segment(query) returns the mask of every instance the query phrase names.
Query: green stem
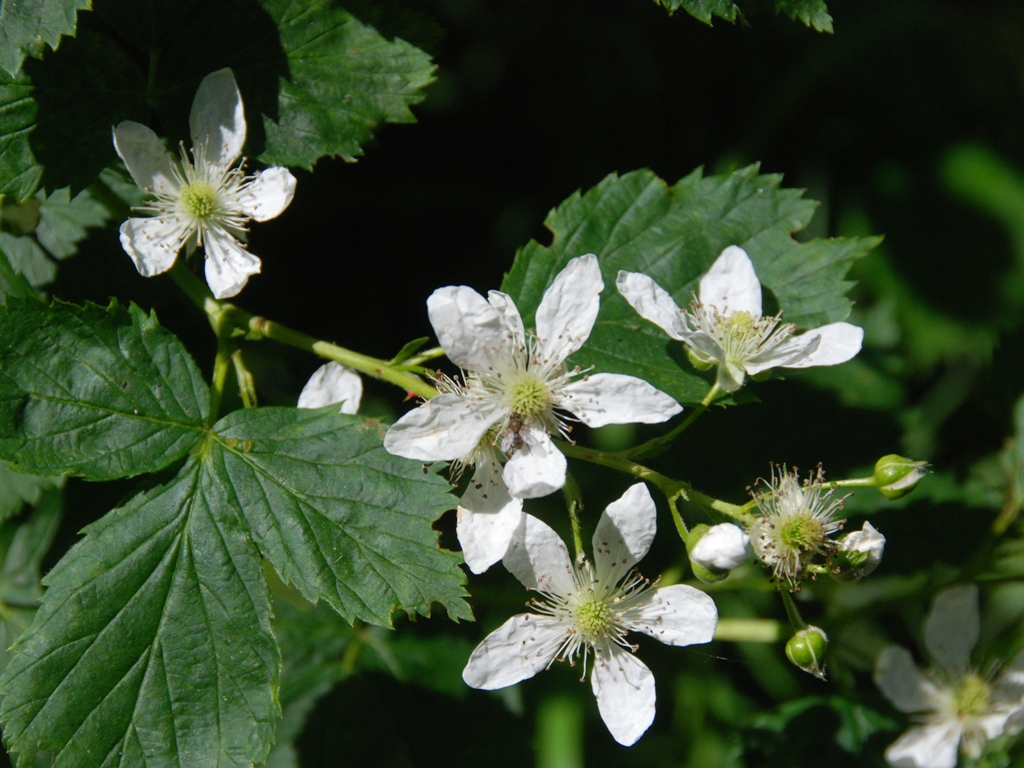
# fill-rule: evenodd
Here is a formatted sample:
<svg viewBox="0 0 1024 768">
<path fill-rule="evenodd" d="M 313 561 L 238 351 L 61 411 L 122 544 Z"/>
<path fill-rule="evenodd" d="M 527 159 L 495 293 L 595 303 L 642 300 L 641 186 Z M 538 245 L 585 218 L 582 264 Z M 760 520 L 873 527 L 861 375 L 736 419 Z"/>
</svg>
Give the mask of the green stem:
<svg viewBox="0 0 1024 768">
<path fill-rule="evenodd" d="M 847 487 L 876 487 L 877 484 L 874 476 L 862 478 L 853 478 L 842 480 L 826 482 L 822 484 L 822 489 L 831 489 Z"/>
<path fill-rule="evenodd" d="M 682 490 L 673 495 L 668 497 L 668 503 L 675 527 L 685 546 L 688 546 L 689 538 L 689 531 L 678 510 L 676 504 L 677 499 L 684 494 Z"/>
<path fill-rule="evenodd" d="M 789 591 L 783 588 L 780 592 L 790 623 L 795 630 L 800 630 L 806 628 L 807 624 L 802 618 Z"/>
<path fill-rule="evenodd" d="M 774 643 L 781 640 L 783 636 L 783 625 L 778 621 L 771 619 L 749 618 L 719 618 L 714 635 L 714 640 L 736 642 Z"/>
<path fill-rule="evenodd" d="M 636 447 L 623 452 L 627 458 L 642 458 L 657 455 L 667 450 L 676 438 L 686 430 L 713 402 L 721 392 L 719 386 L 716 382 L 708 392 L 700 404 L 692 409 L 689 415 L 682 423 L 665 435 L 653 439 Z"/>
<path fill-rule="evenodd" d="M 566 479 L 562 490 L 569 516 L 573 535 L 576 563 L 582 562 L 585 556 L 580 528 L 579 514 L 583 510 L 582 495 L 578 485 L 573 475 L 567 472 Z"/>
<path fill-rule="evenodd" d="M 245 408 L 252 408 L 257 407 L 258 403 L 255 388 L 254 379 L 251 373 L 246 367 L 242 358 L 242 352 L 239 348 L 231 356 L 231 360 L 234 366 L 239 389 L 239 393 Z"/>
<path fill-rule="evenodd" d="M 745 507 L 734 505 L 714 498 L 693 489 L 689 483 L 672 479 L 647 467 L 636 463 L 620 453 L 611 453 L 589 448 L 585 448 L 559 440 L 554 440 L 556 446 L 567 456 L 580 459 L 618 470 L 654 484 L 668 499 L 681 497 L 747 525 L 753 522 L 753 516 L 745 511 Z"/>
<path fill-rule="evenodd" d="M 275 322 L 251 314 L 231 304 L 219 302 L 213 298 L 206 285 L 180 262 L 172 268 L 169 274 L 195 304 L 206 313 L 215 331 L 223 324 L 229 324 L 235 329 L 309 351 L 321 357 L 341 363 L 375 378 L 383 380 L 405 389 L 410 396 L 418 396 L 428 399 L 437 394 L 437 390 L 418 376 L 382 360 L 358 353 L 294 330 Z"/>
<path fill-rule="evenodd" d="M 210 399 L 210 410 L 206 426 L 211 426 L 217 421 L 228 371 L 231 364 L 232 343 L 221 335 L 218 339 L 218 346 L 214 364 L 211 386 Z"/>
<path fill-rule="evenodd" d="M 446 354 L 443 348 L 438 346 L 419 353 L 402 362 L 399 367 L 417 368 L 427 361 L 441 357 Z"/>
</svg>

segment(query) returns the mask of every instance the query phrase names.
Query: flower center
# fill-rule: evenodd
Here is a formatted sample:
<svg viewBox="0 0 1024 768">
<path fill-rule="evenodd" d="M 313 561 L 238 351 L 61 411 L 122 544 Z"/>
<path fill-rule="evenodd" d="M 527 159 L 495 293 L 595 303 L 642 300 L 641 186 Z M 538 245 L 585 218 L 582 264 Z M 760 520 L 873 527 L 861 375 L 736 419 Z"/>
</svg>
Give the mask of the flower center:
<svg viewBox="0 0 1024 768">
<path fill-rule="evenodd" d="M 812 517 L 794 517 L 780 525 L 779 537 L 786 546 L 806 552 L 816 550 L 821 544 L 824 537 L 823 524 L 819 519 Z"/>
<path fill-rule="evenodd" d="M 733 313 L 722 321 L 725 326 L 724 330 L 735 339 L 741 339 L 749 333 L 756 325 L 753 317 L 749 312 L 741 310 Z"/>
<path fill-rule="evenodd" d="M 206 218 L 212 214 L 218 202 L 218 196 L 216 191 L 210 183 L 202 179 L 197 179 L 192 182 L 183 186 L 181 190 L 181 201 L 186 211 L 196 218 Z"/>
<path fill-rule="evenodd" d="M 972 674 L 967 677 L 960 685 L 954 695 L 955 703 L 958 713 L 962 715 L 974 716 L 981 715 L 988 711 L 990 685 L 977 676 Z"/>
<path fill-rule="evenodd" d="M 550 388 L 533 374 L 526 372 L 518 377 L 510 386 L 507 393 L 508 403 L 512 411 L 520 416 L 524 422 L 528 423 L 537 416 L 548 406 L 550 398 Z"/>
<path fill-rule="evenodd" d="M 577 605 L 574 612 L 575 626 L 586 642 L 592 644 L 602 637 L 606 635 L 613 621 L 612 610 L 605 602 L 592 598 Z"/>
</svg>

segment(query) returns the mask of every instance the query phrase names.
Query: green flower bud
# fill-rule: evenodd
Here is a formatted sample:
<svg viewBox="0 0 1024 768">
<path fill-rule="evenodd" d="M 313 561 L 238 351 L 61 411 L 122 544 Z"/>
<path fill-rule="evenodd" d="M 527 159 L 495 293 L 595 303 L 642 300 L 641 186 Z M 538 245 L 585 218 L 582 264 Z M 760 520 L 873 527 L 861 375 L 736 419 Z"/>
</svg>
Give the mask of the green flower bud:
<svg viewBox="0 0 1024 768">
<path fill-rule="evenodd" d="M 879 459 L 875 466 L 874 479 L 878 490 L 887 498 L 891 500 L 898 499 L 910 493 L 927 473 L 927 462 L 921 461 L 916 461 L 894 454 L 890 454 Z"/>
<path fill-rule="evenodd" d="M 825 657 L 828 640 L 826 633 L 818 627 L 809 626 L 804 629 L 800 630 L 787 642 L 785 650 L 788 658 L 796 666 L 820 679 L 825 680 Z"/>
<path fill-rule="evenodd" d="M 686 353 L 688 358 L 693 366 L 699 370 L 704 371 L 708 370 L 714 367 L 715 363 L 702 360 L 695 355 L 691 349 L 687 348 Z"/>
</svg>

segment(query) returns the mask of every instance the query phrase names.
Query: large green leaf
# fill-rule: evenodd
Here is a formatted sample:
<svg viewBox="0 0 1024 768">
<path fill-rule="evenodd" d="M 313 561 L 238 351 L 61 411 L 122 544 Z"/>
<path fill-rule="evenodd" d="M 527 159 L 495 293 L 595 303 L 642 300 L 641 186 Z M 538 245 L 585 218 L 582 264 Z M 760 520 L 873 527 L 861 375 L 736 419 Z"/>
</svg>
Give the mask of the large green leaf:
<svg viewBox="0 0 1024 768">
<path fill-rule="evenodd" d="M 33 298 L 36 293 L 26 277 L 16 268 L 1 246 L 0 249 L 0 307 L 6 303 L 6 296 L 10 295 L 19 298 Z"/>
<path fill-rule="evenodd" d="M 730 21 L 735 21 L 739 9 L 732 0 L 655 0 L 673 13 L 681 9 L 703 22 L 710 25 L 714 16 Z"/>
<path fill-rule="evenodd" d="M 14 77 L 26 56 L 42 57 L 46 45 L 55 50 L 62 35 L 73 35 L 75 31 L 77 10 L 90 8 L 91 0 L 5 0 L 0 6 L 0 67 Z"/>
<path fill-rule="evenodd" d="M 125 308 L 113 301 L 107 309 L 90 303 L 83 307 L 57 302 L 49 307 L 37 301 L 9 299 L 6 310 L 0 308 L 0 457 L 14 462 L 21 472 L 50 475 L 69 474 L 100 480 L 156 471 L 181 458 L 201 436 L 209 406 L 208 391 L 196 365 L 178 340 L 136 306 Z"/>
<path fill-rule="evenodd" d="M 833 32 L 832 17 L 827 11 L 827 7 L 824 0 L 775 0 L 776 13 L 788 15 L 790 19 L 799 20 L 807 26 L 822 32 Z"/>
<path fill-rule="evenodd" d="M 710 25 L 714 16 L 734 23 L 738 17 L 743 18 L 743 11 L 756 9 L 759 4 L 766 4 L 765 0 L 746 0 L 739 6 L 731 0 L 654 0 L 673 13 L 679 10 L 683 10 L 703 22 Z M 773 0 L 775 13 L 788 15 L 790 19 L 798 20 L 818 31 L 832 33 L 832 18 L 828 13 L 824 0 Z"/>
<path fill-rule="evenodd" d="M 800 190 L 781 189 L 778 175 L 760 175 L 754 165 L 728 175 L 704 177 L 699 169 L 671 187 L 647 169 L 608 177 L 586 193 L 576 193 L 552 212 L 544 222 L 554 235 L 550 247 L 532 241 L 520 250 L 501 288 L 513 297 L 528 326 L 547 286 L 571 258 L 587 253 L 598 254 L 606 286 L 598 319 L 589 340 L 572 360 L 580 366 L 640 376 L 682 402 L 699 402 L 710 387 L 707 380 L 687 363 L 682 347 L 650 322 L 642 320 L 614 288 L 618 270 L 645 272 L 670 293 L 681 307 L 688 307 L 702 275 L 727 245 L 739 245 L 749 253 L 761 283 L 772 292 L 787 321 L 807 328 L 845 319 L 852 305 L 845 295 L 851 284 L 844 278 L 853 260 L 862 257 L 878 242 L 877 238 L 823 239 L 798 244 L 790 235 L 808 225 L 817 203 L 802 199 Z"/>
<path fill-rule="evenodd" d="M 56 755 L 54 766 L 247 766 L 266 757 L 279 711 L 275 694 L 280 659 L 270 628 L 270 606 L 257 555 L 233 507 L 231 493 L 209 461 L 193 457 L 174 481 L 141 495 L 85 529 L 86 535 L 43 580 L 48 589 L 34 623 L 18 642 L 0 684 L 5 741 L 12 752 L 19 753 L 19 765 L 29 765 L 36 750 L 49 749 Z"/>
<path fill-rule="evenodd" d="M 362 620 L 390 627 L 392 611 L 397 607 L 409 613 L 429 614 L 432 601 L 443 604 L 452 618 L 473 618 L 464 596 L 465 577 L 458 565 L 461 555 L 438 548 L 437 536 L 430 524 L 455 503 L 444 480 L 418 463 L 391 455 L 381 446 L 385 427 L 373 420 L 338 414 L 336 405 L 323 409 L 266 408 L 232 412 L 215 426 L 216 447 L 211 450 L 211 460 L 246 517 L 253 539 L 286 583 L 293 585 L 311 603 L 324 599 L 349 621 Z"/>
<path fill-rule="evenodd" d="M 361 148 L 380 122 L 404 123 L 415 122 L 409 106 L 424 99 L 423 87 L 433 81 L 434 66 L 425 52 L 400 39 L 389 40 L 329 0 L 262 0 L 258 6 L 242 0 L 211 5 L 196 16 L 188 32 L 180 36 L 161 62 L 159 83 L 170 92 L 160 106 L 165 121 L 183 121 L 201 77 L 224 66 L 232 67 L 245 98 L 250 130 L 248 151 L 262 162 L 310 168 L 321 155 L 339 155 L 350 161 L 363 152 Z M 231 34 L 225 39 L 225 30 L 246 30 L 246 34 Z"/>
</svg>

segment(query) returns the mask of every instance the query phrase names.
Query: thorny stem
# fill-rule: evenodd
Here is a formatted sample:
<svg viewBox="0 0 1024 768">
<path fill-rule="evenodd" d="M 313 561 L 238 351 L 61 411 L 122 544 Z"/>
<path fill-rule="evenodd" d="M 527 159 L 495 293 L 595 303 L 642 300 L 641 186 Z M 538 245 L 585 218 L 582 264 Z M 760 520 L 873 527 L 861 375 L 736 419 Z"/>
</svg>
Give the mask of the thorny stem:
<svg viewBox="0 0 1024 768">
<path fill-rule="evenodd" d="M 782 598 L 790 623 L 795 630 L 800 630 L 806 628 L 807 624 L 802 618 L 794 602 L 790 593 L 782 588 L 779 592 Z"/>
<path fill-rule="evenodd" d="M 632 459 L 657 455 L 667 450 L 675 439 L 691 425 L 714 401 L 721 392 L 717 381 L 707 393 L 700 404 L 692 409 L 689 415 L 682 423 L 665 435 L 655 438 L 622 453 L 625 457 Z"/>
<path fill-rule="evenodd" d="M 392 366 L 386 361 L 367 356 L 294 330 L 273 321 L 253 315 L 231 304 L 215 300 L 204 283 L 179 262 L 168 273 L 196 305 L 206 313 L 220 339 L 219 327 L 223 327 L 234 333 L 267 338 L 311 352 L 321 357 L 341 363 L 371 376 L 388 382 L 405 389 L 409 396 L 418 396 L 428 399 L 438 394 L 436 389 L 415 374 L 402 369 L 406 366 Z"/>
</svg>

